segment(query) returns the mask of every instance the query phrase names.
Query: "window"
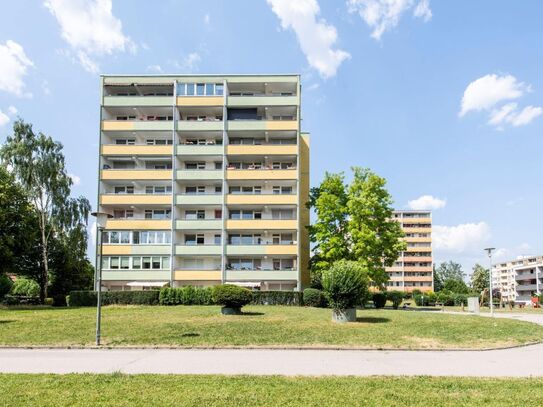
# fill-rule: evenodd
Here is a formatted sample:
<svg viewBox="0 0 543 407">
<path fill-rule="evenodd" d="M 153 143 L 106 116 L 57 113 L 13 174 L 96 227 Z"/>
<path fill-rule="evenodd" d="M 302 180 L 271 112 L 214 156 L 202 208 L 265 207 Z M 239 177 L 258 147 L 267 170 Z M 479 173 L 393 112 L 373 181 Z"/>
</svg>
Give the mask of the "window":
<svg viewBox="0 0 543 407">
<path fill-rule="evenodd" d="M 185 163 L 185 169 L 190 170 L 204 170 L 206 166 L 206 163 L 204 162 L 189 162 Z"/>
<path fill-rule="evenodd" d="M 170 186 L 146 186 L 145 193 L 148 194 L 168 194 L 172 192 L 172 187 Z"/>
<path fill-rule="evenodd" d="M 111 257 L 110 260 L 110 269 L 119 269 L 119 257 Z"/>
<path fill-rule="evenodd" d="M 217 170 L 221 170 L 222 168 L 222 162 L 215 162 L 214 165 L 215 165 L 215 169 Z"/>
<path fill-rule="evenodd" d="M 109 257 L 103 257 L 102 260 L 102 269 L 107 269 L 111 268 L 109 266 L 109 259 L 110 261 Z"/>
<path fill-rule="evenodd" d="M 132 261 L 132 268 L 135 269 L 141 269 L 141 258 L 139 257 L 134 257 Z"/>
<path fill-rule="evenodd" d="M 124 139 L 116 139 L 115 142 L 116 145 L 135 145 L 135 139 L 126 139 L 122 138 Z"/>
<path fill-rule="evenodd" d="M 272 209 L 272 219 L 294 219 L 294 214 L 293 210 L 289 209 Z"/>
<path fill-rule="evenodd" d="M 119 219 L 129 218 L 133 218 L 133 210 L 114 210 L 113 217 Z"/>
<path fill-rule="evenodd" d="M 203 96 L 204 94 L 204 89 L 205 85 L 202 83 L 200 83 L 196 85 L 196 94 L 199 96 Z"/>
<path fill-rule="evenodd" d="M 162 269 L 169 269 L 170 267 L 170 258 L 168 257 L 162 257 Z"/>
<path fill-rule="evenodd" d="M 123 244 L 130 244 L 130 232 L 128 231 L 122 231 L 124 232 L 120 232 L 120 243 Z"/>
<path fill-rule="evenodd" d="M 170 219 L 171 217 L 171 210 L 167 209 L 168 210 L 159 209 L 155 209 L 153 210 L 145 210 L 145 219 Z"/>
<path fill-rule="evenodd" d="M 205 86 L 205 94 L 208 95 L 214 95 L 214 84 L 211 83 L 207 83 Z"/>
<path fill-rule="evenodd" d="M 115 186 L 114 189 L 114 193 L 117 194 L 133 194 L 134 192 L 134 186 Z"/>
<path fill-rule="evenodd" d="M 219 234 L 215 234 L 214 237 L 214 244 L 216 245 L 220 245 L 221 243 L 221 235 Z"/>
<path fill-rule="evenodd" d="M 127 269 L 131 268 L 129 266 L 130 258 L 128 257 L 121 257 L 120 260 L 120 268 L 123 269 Z"/>
<path fill-rule="evenodd" d="M 145 269 L 151 269 L 151 258 L 149 257 L 143 257 L 142 260 L 142 268 Z"/>
<path fill-rule="evenodd" d="M 193 83 L 190 83 L 186 84 L 186 95 L 191 96 L 193 96 L 195 93 L 195 84 Z"/>
<path fill-rule="evenodd" d="M 215 193 L 222 193 L 222 186 L 216 186 L 215 189 Z"/>
<path fill-rule="evenodd" d="M 159 257 L 152 257 L 152 269 L 160 269 L 161 267 L 161 258 Z"/>
<path fill-rule="evenodd" d="M 290 186 L 273 186 L 273 194 L 292 194 L 292 187 Z"/>
<path fill-rule="evenodd" d="M 215 95 L 221 96 L 222 94 L 223 96 L 223 84 L 215 84 Z"/>
<path fill-rule="evenodd" d="M 222 219 L 222 210 L 219 209 L 214 211 L 214 215 L 215 219 Z"/>
</svg>

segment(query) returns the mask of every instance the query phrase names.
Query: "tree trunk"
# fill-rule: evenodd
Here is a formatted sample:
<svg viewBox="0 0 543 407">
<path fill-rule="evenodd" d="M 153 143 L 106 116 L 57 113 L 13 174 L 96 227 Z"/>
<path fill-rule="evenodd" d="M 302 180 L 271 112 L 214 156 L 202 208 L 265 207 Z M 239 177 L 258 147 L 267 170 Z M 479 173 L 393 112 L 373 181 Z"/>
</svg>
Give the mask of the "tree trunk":
<svg viewBox="0 0 543 407">
<path fill-rule="evenodd" d="M 40 301 L 42 304 L 45 303 L 45 299 L 47 298 L 48 272 L 48 250 L 47 239 L 45 231 L 45 219 L 42 213 L 41 233 L 42 241 L 42 251 L 43 265 L 42 274 L 40 280 Z"/>
</svg>

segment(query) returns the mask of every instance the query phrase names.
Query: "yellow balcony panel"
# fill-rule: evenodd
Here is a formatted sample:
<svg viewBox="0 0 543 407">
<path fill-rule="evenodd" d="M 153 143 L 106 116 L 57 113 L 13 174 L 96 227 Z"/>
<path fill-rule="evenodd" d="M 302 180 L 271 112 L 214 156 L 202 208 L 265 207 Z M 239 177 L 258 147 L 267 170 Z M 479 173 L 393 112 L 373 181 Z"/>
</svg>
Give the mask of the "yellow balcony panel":
<svg viewBox="0 0 543 407">
<path fill-rule="evenodd" d="M 296 169 L 284 170 L 250 170 L 228 169 L 226 172 L 226 179 L 229 180 L 296 180 L 298 177 L 298 172 Z"/>
<path fill-rule="evenodd" d="M 416 243 L 431 243 L 432 240 L 431 237 L 406 237 L 403 239 L 407 242 Z"/>
<path fill-rule="evenodd" d="M 432 229 L 430 228 L 414 228 L 404 227 L 403 230 L 406 233 L 431 233 Z"/>
<path fill-rule="evenodd" d="M 432 219 L 430 218 L 401 218 L 402 223 L 407 224 L 430 224 L 432 223 Z"/>
<path fill-rule="evenodd" d="M 224 103 L 224 96 L 178 96 L 177 99 L 177 105 L 180 106 L 222 106 Z"/>
<path fill-rule="evenodd" d="M 405 251 L 407 256 L 407 253 L 414 252 L 431 252 L 433 248 L 429 247 L 407 247 Z"/>
<path fill-rule="evenodd" d="M 405 266 L 404 269 L 405 272 L 426 272 L 431 273 L 432 271 L 432 266 Z"/>
<path fill-rule="evenodd" d="M 149 245 L 137 245 L 115 244 L 103 244 L 103 255 L 155 255 L 170 255 L 171 251 L 171 244 Z"/>
<path fill-rule="evenodd" d="M 104 244 L 102 248 L 103 255 L 127 255 L 131 254 L 132 250 L 131 251 L 132 246 L 130 245 L 125 245 L 113 244 L 115 245 Z"/>
<path fill-rule="evenodd" d="M 103 120 L 102 123 L 102 130 L 105 131 L 132 131 L 135 129 L 134 122 L 130 121 L 125 121 L 107 120 Z"/>
<path fill-rule="evenodd" d="M 172 180 L 172 170 L 136 170 L 114 169 L 110 169 L 106 170 L 101 170 L 101 180 Z"/>
<path fill-rule="evenodd" d="M 270 255 L 297 255 L 298 253 L 298 246 L 294 244 L 290 245 L 266 245 L 265 248 L 265 254 Z"/>
<path fill-rule="evenodd" d="M 431 276 L 430 275 L 428 276 L 405 276 L 404 280 L 407 282 L 407 281 L 414 282 L 432 282 L 433 280 Z"/>
<path fill-rule="evenodd" d="M 250 194 L 244 195 L 230 194 L 226 196 L 226 204 L 236 204 L 244 205 L 242 204 L 255 205 L 272 205 L 276 204 L 287 205 L 296 205 L 298 202 L 298 198 L 296 194 L 288 195 L 279 195 L 281 194 L 273 195 L 248 195 Z"/>
<path fill-rule="evenodd" d="M 298 121 L 296 120 L 284 121 L 280 120 L 276 120 L 274 121 L 266 121 L 265 123 L 266 130 L 272 131 L 273 130 L 298 130 Z"/>
<path fill-rule="evenodd" d="M 298 146 L 294 145 L 227 145 L 227 154 L 230 155 L 298 155 Z"/>
<path fill-rule="evenodd" d="M 406 262 L 432 262 L 432 258 L 431 256 L 425 257 L 424 257 L 404 256 L 403 261 Z"/>
<path fill-rule="evenodd" d="M 128 155 L 132 156 L 143 155 L 149 155 L 153 156 L 164 155 L 172 155 L 173 151 L 173 146 L 169 145 L 125 145 L 102 145 L 101 151 L 102 155 L 113 155 L 117 156 Z"/>
<path fill-rule="evenodd" d="M 106 229 L 111 230 L 167 230 L 171 229 L 171 220 L 163 220 L 141 219 L 109 219 L 106 223 Z"/>
<path fill-rule="evenodd" d="M 139 205 L 143 204 L 156 205 L 170 205 L 172 202 L 172 195 L 161 195 L 139 194 L 108 194 L 106 195 L 101 195 L 101 204 L 126 204 Z"/>
<path fill-rule="evenodd" d="M 198 280 L 205 281 L 220 281 L 222 277 L 222 271 L 190 270 L 176 270 L 174 276 L 176 281 Z"/>
<path fill-rule="evenodd" d="M 297 229 L 298 225 L 298 220 L 261 220 L 234 219 L 236 220 L 230 219 L 226 221 L 226 229 L 232 230 L 236 229 L 253 230 L 271 229 L 280 230 L 290 230 Z"/>
</svg>

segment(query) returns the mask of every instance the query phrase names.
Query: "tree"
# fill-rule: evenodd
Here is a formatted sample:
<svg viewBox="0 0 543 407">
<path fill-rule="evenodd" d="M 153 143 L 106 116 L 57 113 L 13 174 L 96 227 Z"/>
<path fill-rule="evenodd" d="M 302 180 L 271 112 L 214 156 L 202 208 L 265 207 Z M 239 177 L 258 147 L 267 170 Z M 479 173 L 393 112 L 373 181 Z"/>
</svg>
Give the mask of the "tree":
<svg viewBox="0 0 543 407">
<path fill-rule="evenodd" d="M 466 294 L 469 292 L 469 288 L 463 280 L 452 278 L 445 280 L 443 288 L 443 291 L 448 291 L 452 293 L 461 294 Z"/>
<path fill-rule="evenodd" d="M 433 265 L 433 279 L 434 291 L 437 292 L 443 290 L 443 282 L 441 278 L 441 275 L 437 273 L 435 262 Z"/>
<path fill-rule="evenodd" d="M 14 123 L 13 136 L 8 136 L 6 142 L 0 150 L 0 158 L 4 164 L 9 166 L 19 184 L 26 192 L 32 205 L 33 210 L 38 220 L 38 228 L 40 236 L 42 263 L 38 281 L 40 288 L 40 301 L 45 302 L 49 280 L 49 252 L 51 240 L 56 233 L 62 233 L 87 221 L 90 205 L 87 199 L 83 197 L 75 198 L 70 197 L 72 181 L 66 170 L 62 144 L 41 133 L 35 134 L 31 125 L 20 119 Z"/>
<path fill-rule="evenodd" d="M 347 205 L 349 216 L 348 229 L 352 244 L 353 258 L 366 266 L 373 284 L 383 289 L 389 277 L 384 268 L 392 266 L 397 259 L 400 252 L 406 249 L 406 243 L 401 239 L 404 235 L 400 224 L 393 219 L 392 199 L 385 187 L 386 180 L 373 173 L 368 169 L 353 167 L 354 178 L 349 187 Z"/>
<path fill-rule="evenodd" d="M 489 270 L 485 268 L 479 264 L 475 264 L 471 277 L 471 286 L 474 291 L 480 294 L 485 288 L 489 288 L 490 284 L 489 280 L 490 278 Z"/>
<path fill-rule="evenodd" d="M 452 261 L 443 262 L 435 269 L 435 273 L 436 278 L 440 280 L 444 284 L 448 280 L 464 280 L 465 274 L 462 269 L 461 265 Z"/>
</svg>

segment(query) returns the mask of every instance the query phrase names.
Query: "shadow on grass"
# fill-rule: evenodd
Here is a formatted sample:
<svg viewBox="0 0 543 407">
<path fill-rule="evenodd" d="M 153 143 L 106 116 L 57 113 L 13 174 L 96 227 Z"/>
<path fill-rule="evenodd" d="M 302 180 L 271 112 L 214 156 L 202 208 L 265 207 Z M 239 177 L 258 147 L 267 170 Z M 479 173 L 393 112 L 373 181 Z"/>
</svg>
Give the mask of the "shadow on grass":
<svg viewBox="0 0 543 407">
<path fill-rule="evenodd" d="M 356 322 L 367 323 L 372 323 L 370 324 L 377 323 L 386 323 L 390 322 L 390 319 L 389 318 L 377 317 L 357 317 Z"/>
<path fill-rule="evenodd" d="M 11 323 L 13 322 L 17 322 L 14 320 L 0 320 L 0 325 L 5 324 Z"/>
<path fill-rule="evenodd" d="M 189 333 L 184 333 L 180 336 L 183 337 L 197 337 L 202 336 L 198 333 L 194 332 L 187 332 Z"/>
<path fill-rule="evenodd" d="M 266 314 L 262 312 L 246 312 L 242 311 L 239 315 L 244 316 L 261 316 Z"/>
</svg>

